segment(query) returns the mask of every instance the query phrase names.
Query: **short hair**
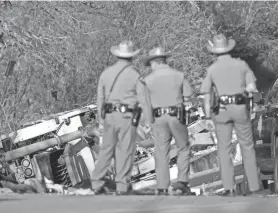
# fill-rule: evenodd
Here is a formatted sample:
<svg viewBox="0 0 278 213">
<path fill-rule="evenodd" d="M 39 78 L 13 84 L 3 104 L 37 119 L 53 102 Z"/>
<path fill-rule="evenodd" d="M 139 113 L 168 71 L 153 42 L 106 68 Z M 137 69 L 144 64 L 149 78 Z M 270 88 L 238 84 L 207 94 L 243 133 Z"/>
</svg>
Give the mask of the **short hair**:
<svg viewBox="0 0 278 213">
<path fill-rule="evenodd" d="M 234 53 L 234 49 L 223 53 L 216 53 L 217 56 L 220 56 L 228 54 L 230 55 Z"/>
<path fill-rule="evenodd" d="M 129 61 L 129 62 L 133 60 L 133 58 L 131 57 L 129 58 L 117 57 L 118 60 L 124 60 Z"/>
<path fill-rule="evenodd" d="M 156 58 L 150 61 L 153 61 L 159 64 L 166 64 L 167 62 L 166 57 L 158 57 L 160 58 Z"/>
</svg>

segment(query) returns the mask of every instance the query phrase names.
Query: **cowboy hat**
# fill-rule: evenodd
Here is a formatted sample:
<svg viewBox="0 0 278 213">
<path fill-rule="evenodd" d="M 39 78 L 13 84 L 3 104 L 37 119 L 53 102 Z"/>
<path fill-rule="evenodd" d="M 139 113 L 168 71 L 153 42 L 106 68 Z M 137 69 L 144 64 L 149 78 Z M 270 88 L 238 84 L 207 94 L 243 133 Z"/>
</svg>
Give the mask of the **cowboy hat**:
<svg viewBox="0 0 278 213">
<path fill-rule="evenodd" d="M 207 45 L 208 52 L 209 51 L 213 53 L 219 54 L 226 53 L 230 51 L 234 48 L 236 43 L 235 40 L 231 39 L 227 40 L 227 38 L 222 34 L 218 34 L 213 37 L 213 41 L 211 43 L 210 39 Z"/>
<path fill-rule="evenodd" d="M 155 48 L 149 51 L 149 56 L 147 56 L 144 60 L 144 62 L 143 62 L 145 66 L 150 66 L 150 61 L 157 58 L 165 58 L 170 56 L 170 55 L 169 51 L 168 53 L 166 53 L 164 48 L 160 47 L 156 47 L 158 48 Z"/>
<path fill-rule="evenodd" d="M 134 50 L 134 43 L 131 41 L 127 40 L 122 42 L 118 45 L 116 46 L 112 46 L 110 50 L 112 54 L 118 57 L 123 58 L 131 58 L 138 54 L 140 51 L 140 49 Z"/>
</svg>

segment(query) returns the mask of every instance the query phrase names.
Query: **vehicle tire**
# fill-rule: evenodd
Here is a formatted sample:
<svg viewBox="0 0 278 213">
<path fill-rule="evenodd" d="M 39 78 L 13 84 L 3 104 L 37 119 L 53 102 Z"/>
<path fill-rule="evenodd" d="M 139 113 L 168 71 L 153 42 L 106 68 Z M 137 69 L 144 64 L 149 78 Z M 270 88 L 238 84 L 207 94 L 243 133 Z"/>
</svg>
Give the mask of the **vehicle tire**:
<svg viewBox="0 0 278 213">
<path fill-rule="evenodd" d="M 267 119 L 266 122 L 263 122 L 262 136 L 262 140 L 264 144 L 267 143 L 271 143 L 272 141 L 272 139 L 273 133 L 277 131 L 277 123 L 275 118 L 269 118 L 271 119 Z"/>
<path fill-rule="evenodd" d="M 272 141 L 271 142 L 272 148 L 272 152 L 273 156 L 272 157 L 274 161 L 274 169 L 273 173 L 274 187 L 274 193 L 278 193 L 278 151 L 277 153 L 278 149 L 278 138 L 277 129 L 276 125 L 274 129 L 273 127 Z M 275 132 L 274 130 L 275 128 Z"/>
</svg>

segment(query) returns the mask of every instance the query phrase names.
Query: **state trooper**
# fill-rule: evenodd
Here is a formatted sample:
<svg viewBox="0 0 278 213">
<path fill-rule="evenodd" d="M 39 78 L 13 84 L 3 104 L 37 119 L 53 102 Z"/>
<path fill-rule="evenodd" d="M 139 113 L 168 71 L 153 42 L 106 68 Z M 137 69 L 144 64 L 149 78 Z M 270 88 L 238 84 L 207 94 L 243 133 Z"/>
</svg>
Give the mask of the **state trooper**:
<svg viewBox="0 0 278 213">
<path fill-rule="evenodd" d="M 256 86 L 256 79 L 252 71 L 247 64 L 247 63 L 240 59 L 232 58 L 229 53 L 232 51 L 236 44 L 235 40 L 231 39 L 228 40 L 222 33 L 213 37 L 213 42 L 209 41 L 207 47 L 208 51 L 218 56 L 217 60 L 212 65 L 207 68 L 207 73 L 201 87 L 201 92 L 204 93 L 204 99 L 207 128 L 215 131 L 218 141 L 218 149 L 220 161 L 221 176 L 224 188 L 223 196 L 235 196 L 234 185 L 234 170 L 232 160 L 230 156 L 230 151 L 233 128 L 235 130 L 242 154 L 244 163 L 244 168 L 247 178 L 250 190 L 252 194 L 256 194 L 259 191 L 260 187 L 255 154 L 254 144 L 251 126 L 250 115 L 248 111 L 248 94 L 257 91 Z M 211 93 L 213 89 L 217 93 L 217 100 L 219 103 L 218 110 L 216 110 L 214 115 L 211 111 Z"/>
<path fill-rule="evenodd" d="M 136 130 L 140 116 L 140 108 L 138 104 L 138 92 L 141 88 L 138 85 L 140 75 L 137 70 L 133 67 L 132 63 L 133 57 L 137 55 L 140 51 L 140 49 L 134 51 L 134 44 L 130 41 L 124 41 L 117 46 L 113 46 L 110 50 L 113 55 L 117 57 L 117 62 L 103 71 L 100 76 L 98 86 L 97 100 L 98 112 L 98 117 L 101 129 L 103 129 L 103 141 L 100 148 L 99 158 L 92 176 L 92 182 L 91 180 L 92 189 L 97 193 L 101 193 L 105 187 L 105 183 L 104 179 L 110 166 L 112 158 L 114 158 L 115 169 L 116 173 L 115 175 L 116 189 L 117 194 L 128 194 L 131 190 L 130 181 L 131 177 L 131 173 L 134 161 L 136 145 L 135 141 Z"/>
<path fill-rule="evenodd" d="M 186 125 L 182 124 L 178 118 L 178 116 L 180 109 L 184 108 L 183 103 L 187 106 L 192 105 L 190 99 L 193 93 L 191 88 L 183 73 L 176 70 L 167 65 L 166 61 L 170 54 L 165 52 L 164 48 L 158 47 L 153 49 L 149 52 L 149 56 L 145 58 L 144 63 L 145 66 L 151 66 L 152 72 L 143 79 L 140 80 L 145 84 L 146 91 L 145 95 L 149 98 L 149 102 L 145 101 L 144 109 L 143 112 L 146 124 L 152 126 L 155 144 L 155 167 L 157 183 L 156 195 L 167 195 L 170 183 L 169 164 L 169 155 L 172 137 L 175 139 L 178 150 L 177 164 L 178 168 L 178 181 L 172 185 L 175 190 L 179 190 L 186 194 L 192 194 L 188 184 L 189 168 L 189 157 L 190 151 L 188 133 Z"/>
</svg>

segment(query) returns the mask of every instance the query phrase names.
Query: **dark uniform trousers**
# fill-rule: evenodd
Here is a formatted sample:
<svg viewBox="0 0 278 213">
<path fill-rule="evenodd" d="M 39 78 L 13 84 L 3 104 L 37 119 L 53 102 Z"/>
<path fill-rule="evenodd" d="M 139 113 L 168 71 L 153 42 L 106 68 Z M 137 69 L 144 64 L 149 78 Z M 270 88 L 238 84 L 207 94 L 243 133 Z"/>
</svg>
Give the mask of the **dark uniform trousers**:
<svg viewBox="0 0 278 213">
<path fill-rule="evenodd" d="M 160 117 L 156 118 L 153 124 L 153 129 L 155 144 L 155 166 L 157 177 L 157 189 L 168 189 L 170 183 L 169 164 L 170 156 L 169 156 L 172 137 L 174 137 L 178 150 L 177 162 L 178 170 L 178 181 L 188 182 L 189 168 L 189 154 L 190 150 L 188 136 L 188 131 L 186 126 L 181 124 L 179 120 L 175 117 L 172 117 L 166 114 Z"/>
<path fill-rule="evenodd" d="M 237 105 L 231 104 L 226 106 L 226 109 L 220 110 L 219 114 L 213 117 L 215 124 L 216 130 L 216 134 L 218 141 L 218 152 L 220 161 L 221 173 L 224 189 L 229 190 L 234 189 L 234 170 L 232 161 L 230 153 L 231 149 L 232 132 L 234 127 L 236 133 L 238 142 L 239 142 L 242 154 L 244 164 L 244 168 L 248 181 L 249 187 L 251 191 L 257 191 L 260 187 L 258 173 L 257 169 L 255 153 L 250 117 L 249 113 L 246 108 L 246 105 Z"/>
<path fill-rule="evenodd" d="M 135 139 L 136 131 L 136 127 L 131 125 L 131 113 L 127 113 L 123 114 L 119 112 L 114 112 L 110 114 L 106 114 L 106 117 L 104 121 L 104 125 L 103 142 L 100 148 L 100 155 L 93 174 L 92 183 L 92 188 L 97 190 L 98 186 L 97 181 L 104 178 L 111 164 L 113 156 L 115 160 L 115 169 L 116 173 L 115 180 L 117 187 L 117 191 L 127 191 L 129 188 L 130 179 L 133 166 L 136 147 Z"/>
</svg>

